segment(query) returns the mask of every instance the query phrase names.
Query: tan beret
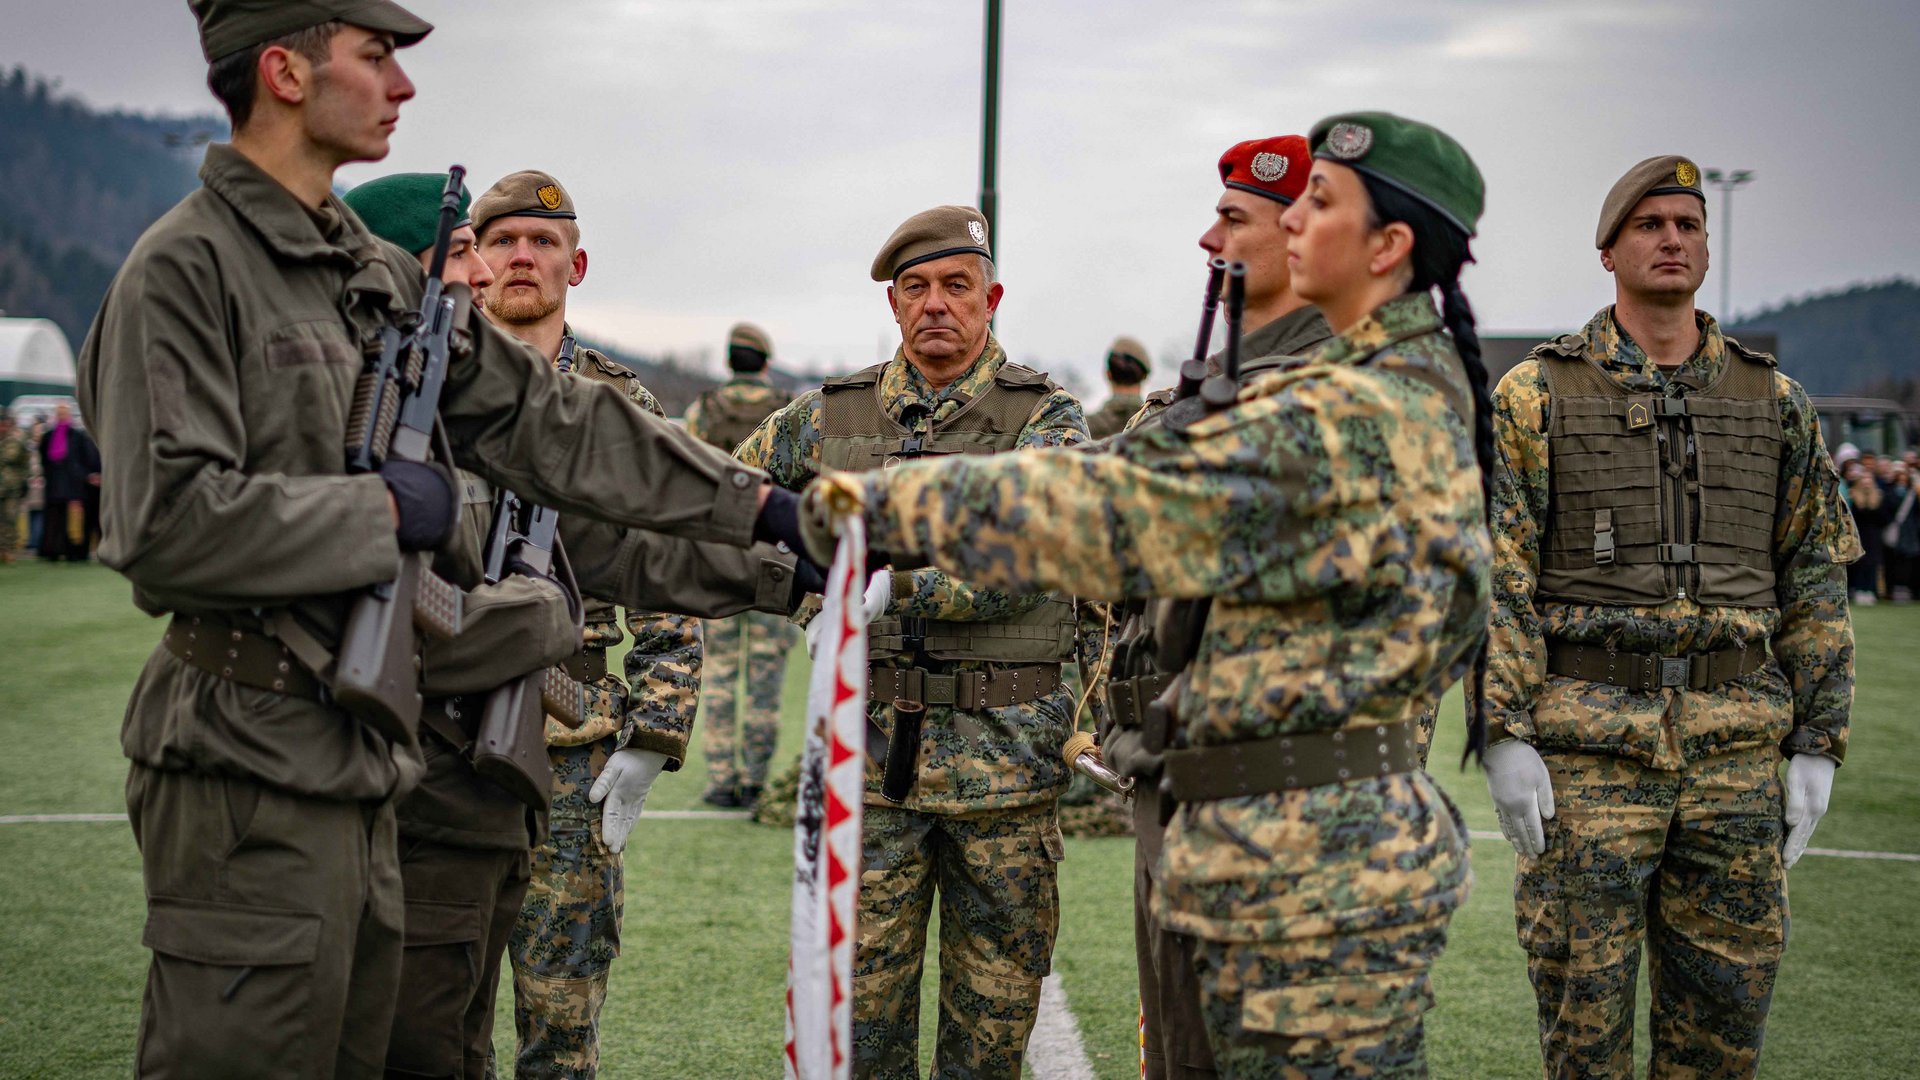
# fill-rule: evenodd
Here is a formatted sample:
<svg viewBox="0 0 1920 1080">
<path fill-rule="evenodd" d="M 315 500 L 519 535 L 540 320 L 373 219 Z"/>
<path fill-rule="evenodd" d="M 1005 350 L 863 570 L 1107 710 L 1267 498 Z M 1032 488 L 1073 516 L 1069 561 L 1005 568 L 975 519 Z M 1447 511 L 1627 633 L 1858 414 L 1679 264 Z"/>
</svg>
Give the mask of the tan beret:
<svg viewBox="0 0 1920 1080">
<path fill-rule="evenodd" d="M 472 203 L 471 216 L 476 235 L 483 232 L 490 221 L 500 217 L 521 216 L 567 219 L 576 219 L 574 203 L 562 185 L 552 175 L 536 170 L 523 170 L 502 178 Z"/>
<path fill-rule="evenodd" d="M 1613 185 L 1603 204 L 1596 234 L 1596 249 L 1608 247 L 1634 207 L 1644 198 L 1656 195 L 1689 194 L 1706 201 L 1701 186 L 1701 171 L 1691 159 L 1677 155 L 1665 155 L 1647 159 L 1634 166 Z"/>
<path fill-rule="evenodd" d="M 932 208 L 910 217 L 897 228 L 881 248 L 872 265 L 871 278 L 878 282 L 890 282 L 911 266 L 952 255 L 972 253 L 991 258 L 986 218 L 972 207 L 949 205 Z"/>
<path fill-rule="evenodd" d="M 729 332 L 728 343 L 729 347 L 738 346 L 753 349 L 766 356 L 772 356 L 773 350 L 769 336 L 760 328 L 750 323 L 742 322 L 734 326 Z"/>
</svg>

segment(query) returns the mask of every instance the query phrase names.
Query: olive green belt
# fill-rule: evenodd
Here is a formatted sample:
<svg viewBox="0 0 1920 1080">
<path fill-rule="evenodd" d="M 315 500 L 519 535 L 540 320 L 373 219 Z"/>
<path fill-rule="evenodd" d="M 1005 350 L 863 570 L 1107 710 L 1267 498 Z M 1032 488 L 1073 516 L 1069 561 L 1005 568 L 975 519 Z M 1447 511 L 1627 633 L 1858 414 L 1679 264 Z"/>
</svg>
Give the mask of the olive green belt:
<svg viewBox="0 0 1920 1080">
<path fill-rule="evenodd" d="M 1148 708 L 1173 680 L 1174 676 L 1166 673 L 1156 673 L 1142 676 L 1110 679 L 1107 684 L 1107 699 L 1110 722 L 1118 729 L 1147 729 L 1149 725 Z M 1164 743 L 1164 732 L 1158 742 Z"/>
<path fill-rule="evenodd" d="M 1165 756 L 1166 784 L 1178 802 L 1209 801 L 1285 790 L 1306 788 L 1413 771 L 1420 767 L 1414 722 L 1395 723 L 1280 736 L 1253 741 L 1166 751 Z"/>
<path fill-rule="evenodd" d="M 217 617 L 175 615 L 163 637 L 163 644 L 172 654 L 187 663 L 226 680 L 257 689 L 318 701 L 327 700 L 326 688 L 319 678 L 303 666 L 279 640 L 253 631 L 240 629 Z"/>
<path fill-rule="evenodd" d="M 1766 648 L 1733 648 L 1674 656 L 1645 653 L 1614 652 L 1602 647 L 1549 640 L 1547 671 L 1560 676 L 1604 683 L 1645 692 L 1666 688 L 1705 690 L 1762 669 L 1767 661 Z"/>
<path fill-rule="evenodd" d="M 897 699 L 931 705 L 947 705 L 966 711 L 1005 707 L 1040 700 L 1061 686 L 1060 665 L 1043 664 L 1011 667 L 992 673 L 982 670 L 938 674 L 919 668 L 898 668 L 871 666 L 869 674 L 869 699 L 890 703 Z"/>
</svg>

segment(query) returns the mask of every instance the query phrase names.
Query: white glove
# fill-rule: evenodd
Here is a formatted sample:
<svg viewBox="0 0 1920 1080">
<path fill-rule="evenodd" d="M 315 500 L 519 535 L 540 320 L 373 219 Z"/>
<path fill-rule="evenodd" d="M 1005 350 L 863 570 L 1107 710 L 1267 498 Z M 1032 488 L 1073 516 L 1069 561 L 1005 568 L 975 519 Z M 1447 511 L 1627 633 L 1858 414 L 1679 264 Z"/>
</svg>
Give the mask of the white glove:
<svg viewBox="0 0 1920 1080">
<path fill-rule="evenodd" d="M 869 624 L 883 613 L 891 599 L 891 570 L 882 569 L 874 572 L 864 593 L 860 608 L 853 615 L 863 625 Z M 806 647 L 810 660 L 816 656 L 819 642 L 826 629 L 826 623 L 822 615 L 817 615 L 806 625 L 805 632 Z"/>
<path fill-rule="evenodd" d="M 1502 833 L 1522 857 L 1536 857 L 1545 851 L 1544 819 L 1555 817 L 1555 807 L 1550 775 L 1538 751 L 1521 739 L 1510 739 L 1487 747 L 1482 754 L 1488 785 Z"/>
<path fill-rule="evenodd" d="M 1805 852 L 1817 824 L 1828 808 L 1837 763 L 1831 759 L 1817 754 L 1795 754 L 1787 764 L 1784 822 L 1790 829 L 1785 843 L 1784 862 L 1786 868 L 1792 868 Z"/>
<path fill-rule="evenodd" d="M 615 752 L 589 791 L 589 802 L 599 803 L 605 800 L 602 813 L 602 839 L 611 852 L 622 852 L 632 827 L 640 815 L 651 786 L 667 764 L 667 756 L 657 751 L 628 748 Z"/>
</svg>

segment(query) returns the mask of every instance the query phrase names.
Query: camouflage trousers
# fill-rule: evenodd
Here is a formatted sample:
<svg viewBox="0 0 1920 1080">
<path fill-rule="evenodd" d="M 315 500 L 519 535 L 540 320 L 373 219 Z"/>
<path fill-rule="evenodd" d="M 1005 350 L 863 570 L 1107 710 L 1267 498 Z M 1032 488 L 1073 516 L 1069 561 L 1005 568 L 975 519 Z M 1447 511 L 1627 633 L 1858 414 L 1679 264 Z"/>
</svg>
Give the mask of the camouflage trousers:
<svg viewBox="0 0 1920 1080">
<path fill-rule="evenodd" d="M 1064 855 L 1052 801 L 1038 805 L 961 815 L 937 815 L 872 804 L 865 807 L 853 1008 L 854 1076 L 879 1080 L 918 1077 L 920 990 L 927 926 L 937 891 L 940 915 L 939 1021 L 932 1077 L 1016 1080 L 1037 1013 L 1042 979 L 1048 974 L 1058 926 L 1057 863 Z"/>
<path fill-rule="evenodd" d="M 1680 771 L 1656 770 L 1615 756 L 1550 752 L 1545 755 L 1555 794 L 1556 816 L 1546 822 L 1547 849 L 1539 858 L 1521 859 L 1514 887 L 1518 929 L 1536 996 L 1546 1076 L 1631 1076 L 1633 1020 L 1641 943 L 1649 949 L 1651 1076 L 1748 1077 L 1755 1075 L 1775 978 L 1788 934 L 1779 751 L 1770 745 L 1703 758 Z"/>
<path fill-rule="evenodd" d="M 745 612 L 726 619 L 703 621 L 704 649 L 701 685 L 705 698 L 703 745 L 710 791 L 726 791 L 742 786 L 763 787 L 777 738 L 785 667 L 794 638 L 794 627 L 782 616 L 759 612 Z"/>
<path fill-rule="evenodd" d="M 9 497 L 0 497 L 0 555 L 11 555 L 20 550 L 22 539 L 19 526 L 21 515 L 21 499 Z"/>
<path fill-rule="evenodd" d="M 607 850 L 600 837 L 599 807 L 587 801 L 591 785 L 612 754 L 616 739 L 609 736 L 591 744 L 549 748 L 555 783 L 548 838 L 533 851 L 531 881 L 507 948 L 514 973 L 515 1021 L 519 1041 L 514 1076 L 520 1080 L 593 1080 L 598 1065 L 598 1022 L 606 996 L 611 962 L 619 954 L 624 882 L 621 857 Z"/>
</svg>

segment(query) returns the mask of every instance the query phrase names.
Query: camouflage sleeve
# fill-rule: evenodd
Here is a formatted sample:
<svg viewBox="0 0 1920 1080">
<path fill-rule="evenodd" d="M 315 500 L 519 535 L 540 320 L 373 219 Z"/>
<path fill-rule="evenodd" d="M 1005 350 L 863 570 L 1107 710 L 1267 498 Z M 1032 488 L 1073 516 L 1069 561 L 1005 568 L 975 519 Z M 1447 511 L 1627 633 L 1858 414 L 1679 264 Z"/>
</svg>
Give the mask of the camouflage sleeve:
<svg viewBox="0 0 1920 1080">
<path fill-rule="evenodd" d="M 655 750 L 668 756 L 667 771 L 677 771 L 684 762 L 697 708 L 702 651 L 701 621 L 692 617 L 628 611 L 625 622 L 635 641 L 625 659 L 624 670 L 630 689 L 619 747 Z"/>
<path fill-rule="evenodd" d="M 695 398 L 689 405 L 683 417 L 683 429 L 703 441 L 711 441 L 704 429 L 704 410 L 702 406 L 704 395 Z"/>
<path fill-rule="evenodd" d="M 790 490 L 800 490 L 818 473 L 820 466 L 820 432 L 822 423 L 821 392 L 816 389 L 801 395 L 762 422 L 735 450 L 736 459 L 763 469 L 772 477 L 774 483 Z"/>
<path fill-rule="evenodd" d="M 886 613 L 895 616 L 922 617 L 953 621 L 974 621 L 1000 619 L 1022 614 L 1038 608 L 1049 598 L 1046 592 L 1017 593 L 978 587 L 938 569 L 926 568 L 893 574 L 893 598 Z M 1089 440 L 1080 402 L 1062 390 L 1055 390 L 1037 407 L 1020 434 L 1015 450 L 1076 446 Z"/>
<path fill-rule="evenodd" d="M 1464 430 L 1437 393 L 1352 367 L 1316 366 L 1270 378 L 1233 409 L 1199 420 L 1182 431 L 1143 429 L 1108 453 L 1041 451 L 910 464 L 861 476 L 871 541 L 883 549 L 926 557 L 979 584 L 1018 590 L 1054 588 L 1092 599 L 1217 596 L 1241 602 L 1286 603 L 1323 596 L 1358 574 L 1403 530 L 1396 502 L 1418 498 L 1437 508 L 1476 498 L 1478 476 L 1457 467 Z M 1485 544 L 1481 538 L 1463 534 L 1458 544 Z"/>
<path fill-rule="evenodd" d="M 1774 541 L 1781 620 L 1770 646 L 1793 690 L 1795 725 L 1784 746 L 1788 753 L 1815 753 L 1844 760 L 1854 686 L 1854 647 L 1844 568 L 1863 554 L 1855 522 L 1839 496 L 1839 479 L 1820 433 L 1817 414 L 1799 384 L 1776 372 L 1783 429 L 1788 443 L 1780 479 Z"/>
<path fill-rule="evenodd" d="M 1546 648 L 1541 622 L 1534 605 L 1542 526 L 1548 511 L 1549 478 L 1548 397 L 1538 360 L 1528 359 L 1505 375 L 1493 393 L 1495 436 L 1500 465 L 1493 485 L 1493 550 L 1491 619 L 1486 682 L 1487 725 L 1496 742 L 1504 733 L 1524 740 L 1534 737 L 1532 711 L 1535 694 L 1546 678 Z"/>
</svg>

